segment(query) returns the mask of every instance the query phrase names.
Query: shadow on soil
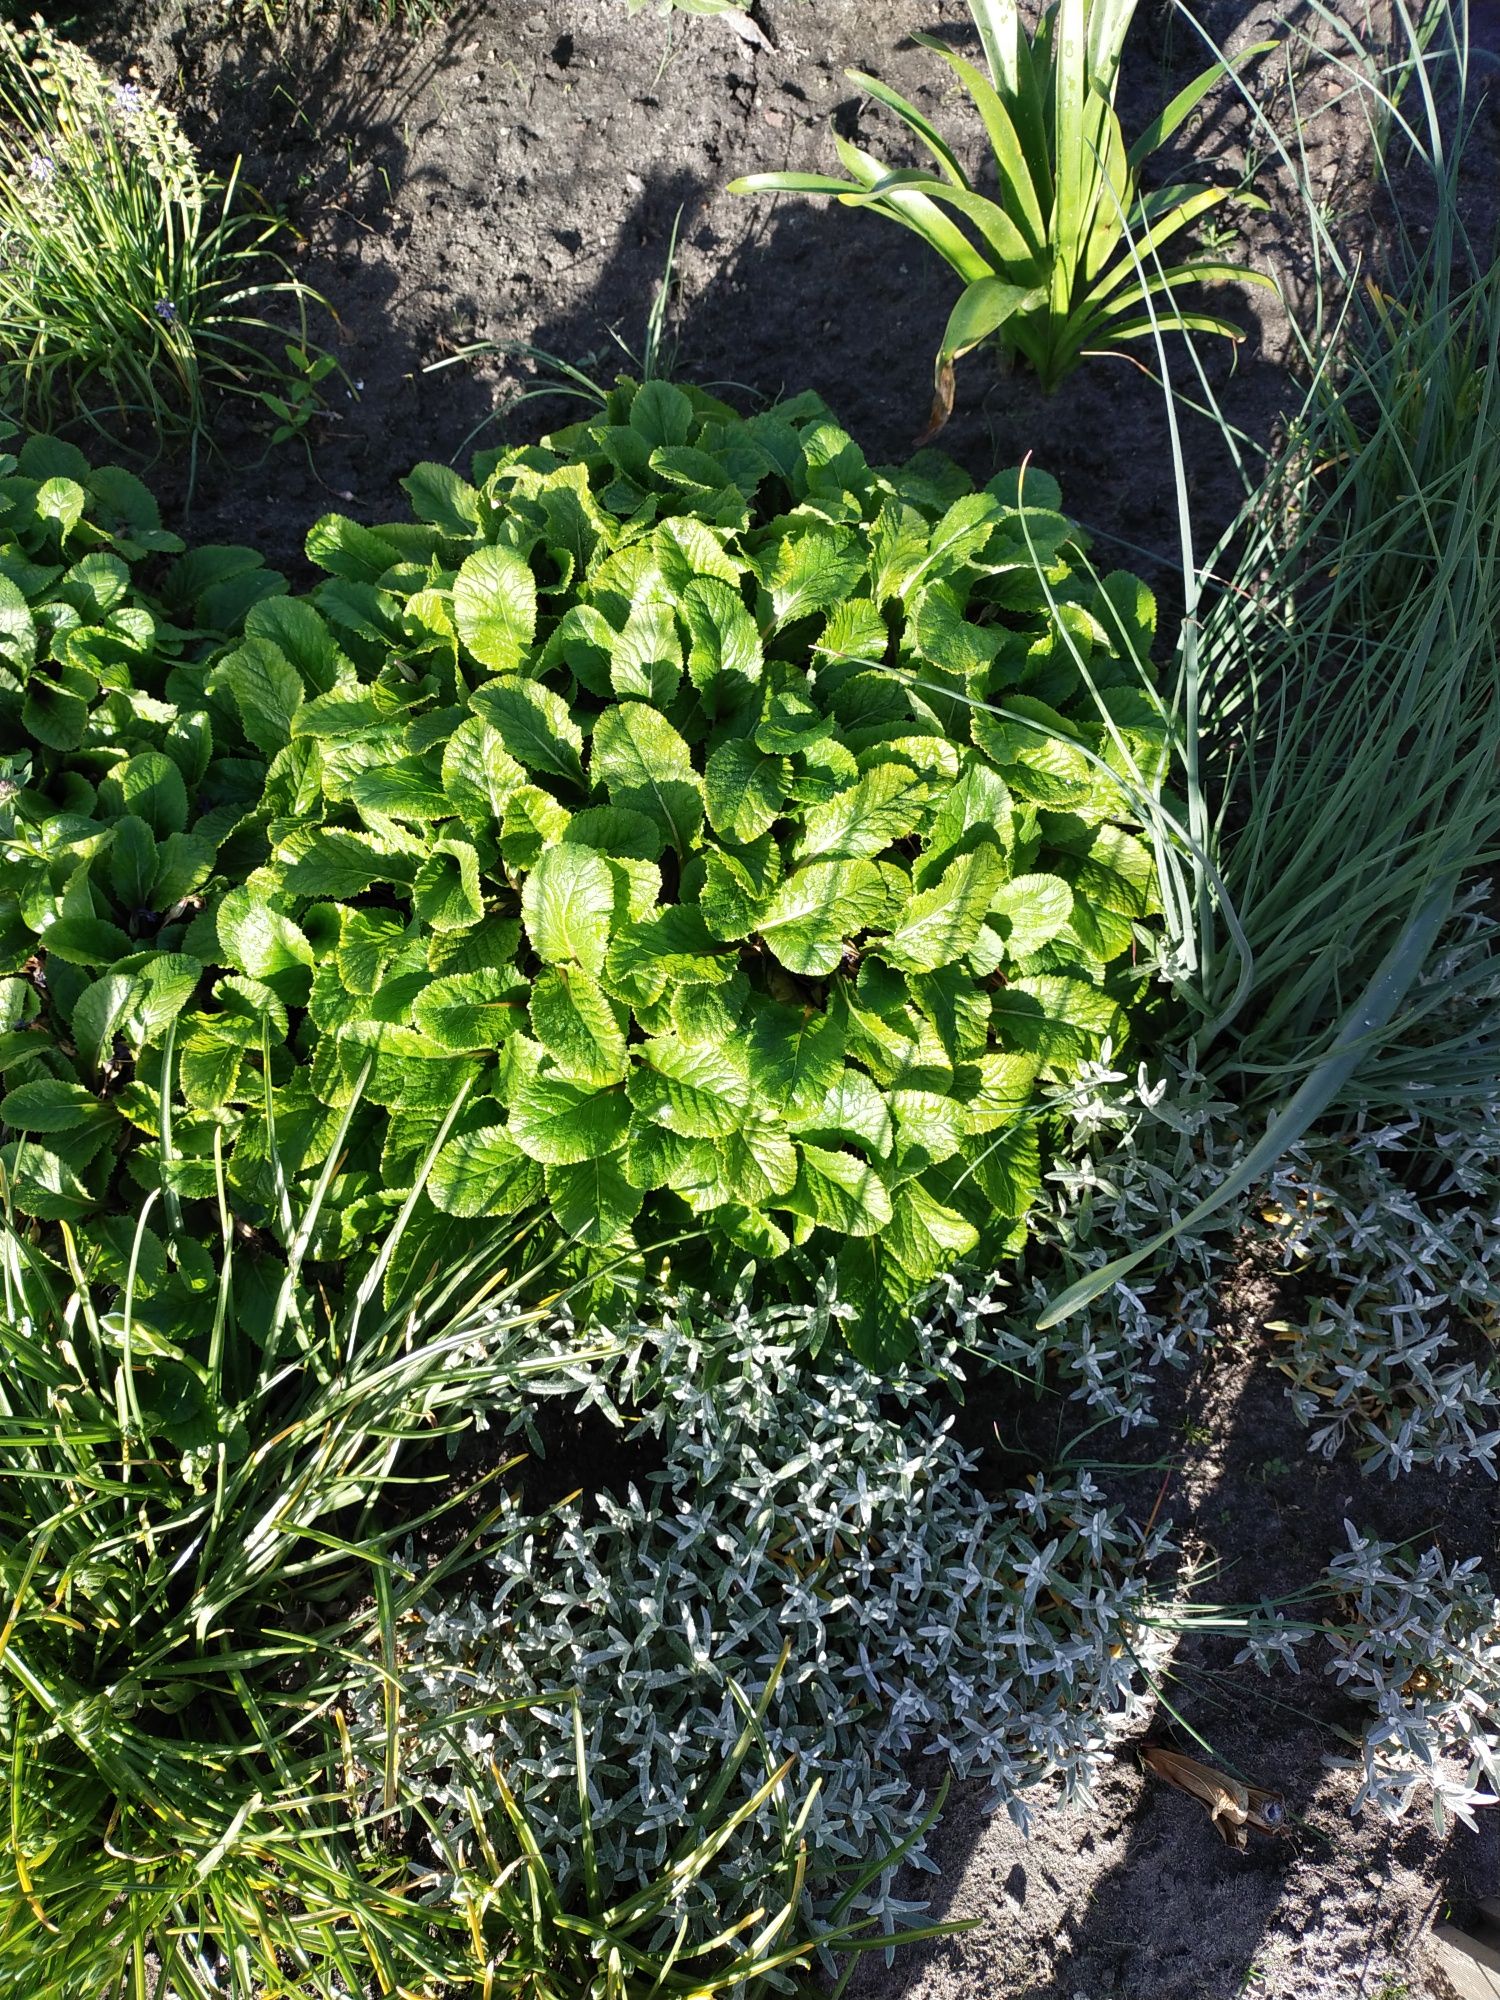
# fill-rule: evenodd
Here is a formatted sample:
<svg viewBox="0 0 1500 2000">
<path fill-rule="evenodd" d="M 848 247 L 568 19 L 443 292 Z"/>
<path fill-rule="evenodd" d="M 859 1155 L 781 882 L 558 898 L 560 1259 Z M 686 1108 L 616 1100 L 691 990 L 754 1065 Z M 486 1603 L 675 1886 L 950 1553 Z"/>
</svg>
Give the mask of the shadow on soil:
<svg viewBox="0 0 1500 2000">
<path fill-rule="evenodd" d="M 1320 1647 L 1307 1647 L 1300 1676 L 1234 1665 L 1235 1638 L 1184 1635 L 1159 1681 L 1156 1718 L 1105 1770 L 1093 1808 L 1039 1808 L 1031 1840 L 984 1811 L 981 1786 L 961 1787 L 930 1847 L 942 1874 L 911 1878 L 909 1893 L 933 1896 L 932 1917 L 984 1916 L 983 1931 L 861 1966 L 850 1985 L 856 2000 L 956 2000 L 984 1989 L 1005 2000 L 1230 2000 L 1265 1994 L 1387 2000 L 1421 1975 L 1420 1938 L 1449 1909 L 1461 1922 L 1500 1879 L 1500 1827 L 1491 1814 L 1439 1843 L 1419 1804 L 1400 1825 L 1347 1817 L 1351 1787 L 1323 1758 L 1347 1754 L 1367 1715 L 1325 1675 Z M 1390 1541 L 1438 1541 L 1449 1556 L 1494 1556 L 1500 1513 L 1489 1481 L 1416 1473 L 1396 1483 L 1363 1479 L 1350 1463 L 1312 1460 L 1273 1363 L 1264 1298 L 1238 1316 L 1187 1391 L 1162 1385 L 1159 1429 L 1137 1432 L 1095 1476 L 1139 1520 L 1159 1501 L 1201 1577 L 1194 1601 L 1249 1605 L 1310 1586 L 1344 1542 L 1343 1520 Z M 1284 1797 L 1293 1831 L 1281 1841 L 1252 1834 L 1245 1854 L 1222 1843 L 1199 1802 L 1138 1770 L 1133 1749 L 1148 1739 L 1201 1758 Z M 967 1445 L 1008 1437 L 1056 1425 L 1055 1401 L 1033 1411 L 972 1409 L 965 1417 Z M 1002 1447 L 989 1478 L 1003 1486 L 1014 1477 L 1013 1450 Z M 1101 1450 L 1097 1434 L 1077 1449 L 1074 1464 Z"/>
</svg>

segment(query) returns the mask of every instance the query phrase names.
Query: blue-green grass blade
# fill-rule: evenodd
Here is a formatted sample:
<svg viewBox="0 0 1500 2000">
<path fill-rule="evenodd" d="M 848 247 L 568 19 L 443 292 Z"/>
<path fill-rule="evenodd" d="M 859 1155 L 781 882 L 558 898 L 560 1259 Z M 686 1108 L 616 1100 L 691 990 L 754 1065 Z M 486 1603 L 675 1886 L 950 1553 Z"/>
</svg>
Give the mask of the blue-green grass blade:
<svg viewBox="0 0 1500 2000">
<path fill-rule="evenodd" d="M 1270 1120 L 1263 1136 L 1213 1194 L 1140 1248 L 1078 1279 L 1055 1298 L 1035 1323 L 1042 1332 L 1078 1312 L 1183 1234 L 1189 1232 L 1259 1180 L 1334 1102 L 1342 1088 L 1378 1047 L 1379 1038 L 1426 963 L 1433 944 L 1452 907 L 1458 883 L 1456 873 L 1438 883 L 1412 919 L 1341 1026 L 1329 1050 L 1282 1109 Z"/>
</svg>

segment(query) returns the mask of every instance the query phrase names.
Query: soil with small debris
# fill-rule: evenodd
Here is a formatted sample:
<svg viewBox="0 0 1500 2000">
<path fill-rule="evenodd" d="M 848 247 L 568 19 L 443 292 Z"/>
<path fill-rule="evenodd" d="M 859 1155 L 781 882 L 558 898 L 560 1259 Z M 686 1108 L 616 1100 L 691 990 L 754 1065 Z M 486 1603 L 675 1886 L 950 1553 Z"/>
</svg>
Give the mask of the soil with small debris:
<svg viewBox="0 0 1500 2000">
<path fill-rule="evenodd" d="M 873 216 L 798 199 L 740 200 L 723 192 L 735 173 L 833 166 L 829 125 L 904 160 L 893 123 L 844 72 L 867 69 L 914 100 L 977 162 L 984 137 L 943 64 L 911 39 L 919 30 L 974 49 L 965 0 L 757 0 L 748 40 L 722 21 L 626 15 L 620 0 L 475 0 L 415 45 L 390 29 L 315 26 L 274 40 L 219 0 L 93 0 L 95 50 L 163 91 L 211 167 L 242 172 L 296 227 L 295 268 L 337 314 L 312 326 L 346 373 L 306 440 L 275 449 L 231 406 L 193 496 L 194 539 L 252 542 L 302 584 L 305 529 L 329 509 L 377 522 L 405 511 L 399 481 L 414 463 L 535 436 L 577 413 L 559 397 L 516 403 L 540 378 L 522 343 L 609 377 L 630 364 L 678 227 L 668 332 L 680 374 L 742 401 L 815 388 L 876 461 L 904 458 L 928 415 L 933 345 L 956 287 L 923 246 Z M 1322 1761 L 1355 1716 L 1312 1661 L 1298 1679 L 1230 1669 L 1233 1647 L 1219 1640 L 1180 1648 L 1150 1737 L 1193 1747 L 1174 1711 L 1248 1777 L 1285 1792 L 1297 1831 L 1238 1854 L 1219 1843 L 1202 1808 L 1119 1758 L 1090 1807 L 1041 1812 L 1029 1841 L 962 1790 L 934 1838 L 936 1912 L 980 1918 L 973 1933 L 859 1971 L 864 2000 L 1182 2000 L 1380 2000 L 1443 1991 L 1425 1958 L 1433 1915 L 1500 1892 L 1500 1812 L 1441 1843 L 1427 1826 L 1348 1817 L 1354 1782 Z M 1480 1479 L 1373 1481 L 1311 1459 L 1268 1356 L 1264 1301 L 1248 1295 L 1192 1384 L 1164 1397 L 1161 1427 L 1120 1444 L 1110 1485 L 1143 1518 L 1159 1500 L 1228 1600 L 1279 1596 L 1315 1578 L 1341 1543 L 1343 1518 L 1385 1538 L 1437 1537 L 1449 1553 L 1494 1555 L 1500 1536 L 1494 1489 Z M 1111 562 L 1141 569 L 1173 604 L 1179 551 L 1173 442 L 1160 389 L 1136 360 L 1092 360 L 1050 398 L 974 356 L 959 369 L 959 408 L 941 443 L 979 479 L 1034 453 Z M 1270 441 L 1296 392 L 1296 343 L 1277 297 L 1243 286 L 1224 294 L 1245 341 L 1203 345 L 1208 378 L 1230 420 L 1255 444 Z M 1303 77 L 1303 163 L 1348 242 L 1379 259 L 1382 227 L 1358 99 L 1334 74 Z M 1131 135 L 1208 59 L 1191 27 L 1166 0 L 1142 0 L 1123 72 L 1121 112 Z M 1231 519 L 1244 490 L 1210 423 L 1182 410 L 1181 451 L 1200 552 Z M 1178 141 L 1194 174 L 1235 179 L 1253 137 L 1243 105 L 1228 90 L 1211 97 Z M 1251 256 L 1300 311 L 1315 287 L 1307 245 L 1287 231 L 1269 167 L 1270 212 L 1245 220 Z M 1500 177 L 1500 89 L 1478 111 L 1468 202 L 1476 242 L 1493 244 Z M 1232 52 L 1278 32 L 1272 0 L 1201 0 L 1202 26 Z M 1500 52 L 1500 0 L 1471 0 L 1474 37 Z M 1249 66 L 1256 89 L 1274 103 L 1285 54 Z M 180 514 L 187 496 L 181 467 L 159 466 L 155 480 Z M 1323 29 L 1305 5 L 1284 45 Z"/>
</svg>

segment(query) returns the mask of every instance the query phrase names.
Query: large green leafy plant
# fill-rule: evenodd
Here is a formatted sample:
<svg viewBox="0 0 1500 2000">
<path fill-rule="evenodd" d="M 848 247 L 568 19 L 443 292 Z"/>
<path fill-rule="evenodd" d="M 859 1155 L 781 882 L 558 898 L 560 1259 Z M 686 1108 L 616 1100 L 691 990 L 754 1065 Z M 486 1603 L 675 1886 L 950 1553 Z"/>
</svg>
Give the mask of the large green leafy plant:
<svg viewBox="0 0 1500 2000">
<path fill-rule="evenodd" d="M 187 1199 L 211 1196 L 221 1157 L 232 1202 L 251 1225 L 276 1213 L 282 1175 L 335 1174 L 318 1252 L 353 1255 L 402 1201 L 456 1096 L 466 1099 L 436 1159 L 406 1240 L 432 1256 L 473 1222 L 543 1203 L 586 1252 L 706 1231 L 711 1255 L 838 1257 L 845 1293 L 864 1304 L 863 1343 L 900 1340 L 906 1301 L 957 1258 L 1017 1245 L 1040 1177 L 1036 1088 L 1125 1035 L 1134 925 L 1154 908 L 1153 860 L 1131 829 L 1159 768 L 1166 733 L 1140 677 L 1154 614 L 1145 588 L 1122 574 L 1096 580 L 1047 480 L 1003 475 L 979 493 L 945 460 L 877 474 L 812 397 L 744 421 L 705 396 L 623 384 L 599 420 L 479 464 L 477 486 L 430 465 L 406 481 L 419 521 L 372 529 L 329 516 L 307 540 L 328 580 L 298 601 L 232 551 L 199 551 L 168 574 L 173 604 L 195 620 L 125 655 L 50 735 L 36 728 L 7 835 L 8 1167 L 31 1213 L 75 1216 L 108 1197 L 116 1164 Z M 82 658 L 85 640 L 48 605 L 76 593 L 78 568 L 15 582 L 14 645 Z M 239 644 L 204 645 L 204 588 L 245 620 Z"/>
<path fill-rule="evenodd" d="M 1239 328 L 1217 316 L 1181 310 L 1175 295 L 1184 287 L 1224 280 L 1270 282 L 1249 268 L 1207 255 L 1164 266 L 1160 254 L 1205 214 L 1231 197 L 1265 207 L 1245 190 L 1203 183 L 1142 190 L 1138 172 L 1230 67 L 1217 61 L 1178 94 L 1127 150 L 1114 104 L 1124 43 L 1136 0 L 1053 0 L 1032 36 L 1023 32 L 1016 0 L 968 0 L 986 59 L 988 75 L 940 40 L 914 37 L 945 59 L 973 100 L 992 148 L 995 194 L 974 187 L 953 148 L 920 110 L 874 76 L 848 72 L 863 91 L 894 113 L 933 157 L 937 169 L 893 169 L 839 134 L 834 140 L 848 179 L 803 172 L 756 173 L 731 183 L 735 193 L 788 192 L 831 195 L 850 206 L 866 206 L 916 232 L 964 281 L 936 358 L 935 429 L 952 410 L 956 359 L 993 335 L 1009 355 L 1024 357 L 1050 392 L 1090 350 L 1109 350 L 1151 332 L 1156 322 L 1242 338 Z M 1264 42 L 1245 52 L 1245 61 L 1273 46 Z"/>
</svg>

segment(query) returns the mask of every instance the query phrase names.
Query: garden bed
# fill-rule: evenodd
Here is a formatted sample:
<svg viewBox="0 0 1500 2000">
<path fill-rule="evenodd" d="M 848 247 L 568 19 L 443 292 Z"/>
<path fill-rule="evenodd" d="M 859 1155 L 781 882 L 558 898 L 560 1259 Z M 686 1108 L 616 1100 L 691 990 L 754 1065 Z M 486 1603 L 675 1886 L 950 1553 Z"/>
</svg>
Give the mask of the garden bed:
<svg viewBox="0 0 1500 2000">
<path fill-rule="evenodd" d="M 500 0 L 464 7 L 418 41 L 357 21 L 269 36 L 235 12 L 125 0 L 93 8 L 88 32 L 100 56 L 163 93 L 209 166 L 243 173 L 300 231 L 297 274 L 327 298 L 337 318 L 314 329 L 341 363 L 304 438 L 267 452 L 263 433 L 230 410 L 188 496 L 183 467 L 164 462 L 153 478 L 192 540 L 251 544 L 302 587 L 306 528 L 329 510 L 377 524 L 405 511 L 398 483 L 416 463 L 534 438 L 578 413 L 555 396 L 505 407 L 539 379 L 533 347 L 610 379 L 637 348 L 677 230 L 666 325 L 680 377 L 738 402 L 815 389 L 876 463 L 908 458 L 931 398 L 932 347 L 952 290 L 946 274 L 877 219 L 806 202 L 736 199 L 723 191 L 733 174 L 790 166 L 827 170 L 829 121 L 847 137 L 891 130 L 843 74 L 847 65 L 873 69 L 979 152 L 980 132 L 916 30 L 968 45 L 963 0 L 762 0 L 745 34 L 716 19 L 626 17 L 614 0 Z M 1339 1729 L 1359 1731 L 1358 1712 L 1312 1658 L 1299 1675 L 1235 1664 L 1236 1638 L 1186 1633 L 1171 1652 L 1160 1722 L 1198 1730 L 1219 1761 L 1286 1796 L 1293 1837 L 1224 1846 L 1198 1804 L 1139 1772 L 1127 1741 L 1091 1803 L 1038 1809 L 1029 1841 L 961 1784 L 929 1846 L 941 1872 L 914 1885 L 937 1915 L 979 1919 L 973 1932 L 860 1966 L 850 1990 L 870 2000 L 1227 2000 L 1242 1994 L 1286 2000 L 1390 2000 L 1432 1992 L 1425 1940 L 1434 1918 L 1500 1892 L 1500 1814 L 1440 1838 L 1416 1814 L 1398 1825 L 1350 1810 L 1357 1780 L 1322 1763 Z M 1315 1585 L 1353 1519 L 1363 1534 L 1493 1562 L 1500 1535 L 1495 1483 L 1476 1467 L 1363 1478 L 1350 1457 L 1315 1458 L 1276 1371 L 1276 1322 L 1294 1319 L 1307 1296 L 1268 1251 L 1246 1244 L 1230 1270 L 1209 1337 L 1187 1342 L 1191 1370 L 1155 1390 L 1155 1427 L 1092 1429 L 1095 1412 L 999 1374 L 953 1410 L 958 1437 L 981 1455 L 975 1483 L 998 1496 L 1062 1447 L 1077 1451 L 1138 1523 L 1168 1517 L 1206 1601 L 1266 1604 Z M 1107 558 L 1147 576 L 1170 610 L 1179 591 L 1177 485 L 1162 394 L 1145 370 L 1122 358 L 1092 360 L 1052 398 L 975 356 L 959 372 L 959 407 L 940 443 L 980 482 L 1033 454 Z M 1248 336 L 1236 352 L 1205 343 L 1210 378 L 1231 423 L 1268 445 L 1300 392 L 1296 343 L 1279 301 L 1243 287 L 1230 308 Z M 1378 253 L 1389 217 L 1375 193 L 1363 113 L 1331 84 L 1302 159 L 1347 241 Z M 1170 10 L 1143 7 L 1128 56 L 1121 110 L 1130 133 L 1205 60 Z M 1200 553 L 1232 519 L 1244 492 L 1214 424 L 1185 415 L 1181 442 Z M 1467 198 L 1474 241 L 1493 242 L 1500 208 L 1500 90 L 1480 109 Z M 1272 204 L 1249 228 L 1251 255 L 1307 306 L 1307 247 Z M 1217 97 L 1179 146 L 1238 172 L 1249 131 L 1243 112 Z M 536 1506 L 595 1476 L 594 1432 L 561 1421 Z M 1203 25 L 1233 53 L 1274 32 L 1279 9 L 1211 0 Z M 655 1441 L 612 1456 L 615 1499 L 660 1462 Z"/>
</svg>

